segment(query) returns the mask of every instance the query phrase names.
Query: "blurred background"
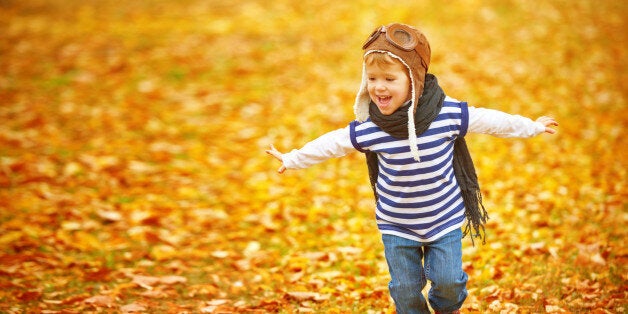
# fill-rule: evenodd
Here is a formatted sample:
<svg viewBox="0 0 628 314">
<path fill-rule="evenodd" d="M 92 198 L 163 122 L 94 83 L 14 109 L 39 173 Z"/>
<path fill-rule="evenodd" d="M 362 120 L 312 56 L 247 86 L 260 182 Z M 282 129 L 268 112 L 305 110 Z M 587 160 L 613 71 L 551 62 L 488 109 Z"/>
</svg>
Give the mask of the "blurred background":
<svg viewBox="0 0 628 314">
<path fill-rule="evenodd" d="M 309 169 L 277 175 L 278 162 L 263 152 L 272 142 L 281 151 L 297 148 L 325 132 L 346 126 L 354 118 L 352 106 L 361 79 L 362 43 L 375 27 L 395 21 L 414 25 L 424 31 L 432 47 L 431 69 L 448 95 L 474 105 L 532 117 L 551 115 L 560 123 L 558 134 L 526 139 L 502 139 L 472 134 L 467 136 L 490 217 L 485 246 L 464 239 L 465 270 L 470 274 L 470 295 L 463 309 L 470 312 L 575 312 L 624 313 L 626 305 L 626 137 L 628 76 L 626 20 L 628 5 L 625 1 L 498 0 L 416 1 L 396 0 L 314 1 L 116 1 L 0 0 L 0 288 L 0 311 L 88 311 L 101 308 L 128 309 L 130 305 L 169 312 L 392 312 L 387 290 L 388 274 L 373 216 L 373 201 L 363 157 L 359 152 Z"/>
</svg>

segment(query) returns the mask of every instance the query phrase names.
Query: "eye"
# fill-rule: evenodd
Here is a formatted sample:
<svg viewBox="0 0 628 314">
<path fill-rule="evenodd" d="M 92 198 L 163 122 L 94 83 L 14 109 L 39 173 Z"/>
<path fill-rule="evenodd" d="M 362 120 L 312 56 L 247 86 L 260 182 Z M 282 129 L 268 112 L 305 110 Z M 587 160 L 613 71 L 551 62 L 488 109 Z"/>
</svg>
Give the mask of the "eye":
<svg viewBox="0 0 628 314">
<path fill-rule="evenodd" d="M 396 79 L 392 77 L 388 77 L 387 76 L 386 81 L 392 82 L 396 80 Z"/>
</svg>

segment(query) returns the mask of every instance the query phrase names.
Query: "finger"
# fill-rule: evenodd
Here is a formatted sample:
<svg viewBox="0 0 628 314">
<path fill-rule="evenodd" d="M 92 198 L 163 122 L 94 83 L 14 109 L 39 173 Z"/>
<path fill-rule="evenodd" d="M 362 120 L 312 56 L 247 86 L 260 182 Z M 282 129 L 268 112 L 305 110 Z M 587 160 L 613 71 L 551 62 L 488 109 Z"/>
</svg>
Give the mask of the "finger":
<svg viewBox="0 0 628 314">
<path fill-rule="evenodd" d="M 546 125 L 558 125 L 558 124 L 554 118 L 546 116 L 542 116 L 540 119 L 542 123 L 544 123 Z"/>
<path fill-rule="evenodd" d="M 282 153 L 276 149 L 274 145 L 271 144 L 270 147 L 270 151 L 271 151 L 276 155 L 281 155 Z"/>
<path fill-rule="evenodd" d="M 544 123 L 545 126 L 558 126 L 558 123 L 554 120 L 550 118 L 551 119 L 546 120 Z"/>
<path fill-rule="evenodd" d="M 556 130 L 548 127 L 546 127 L 545 130 L 545 132 L 551 134 L 555 134 L 556 132 Z"/>
<path fill-rule="evenodd" d="M 274 145 L 271 144 L 270 147 L 270 149 L 265 150 L 267 154 L 269 154 L 279 159 L 281 159 L 281 157 L 282 153 L 277 150 L 274 146 Z"/>
<path fill-rule="evenodd" d="M 272 144 L 271 144 L 269 149 L 264 150 L 269 154 L 272 154 L 272 152 L 276 151 L 276 150 Z"/>
<path fill-rule="evenodd" d="M 270 155 L 281 161 L 283 161 L 282 156 L 282 154 L 278 152 L 274 151 L 267 150 L 266 152 Z"/>
<path fill-rule="evenodd" d="M 278 173 L 282 174 L 284 171 L 285 173 L 286 167 L 282 165 L 278 170 Z"/>
</svg>

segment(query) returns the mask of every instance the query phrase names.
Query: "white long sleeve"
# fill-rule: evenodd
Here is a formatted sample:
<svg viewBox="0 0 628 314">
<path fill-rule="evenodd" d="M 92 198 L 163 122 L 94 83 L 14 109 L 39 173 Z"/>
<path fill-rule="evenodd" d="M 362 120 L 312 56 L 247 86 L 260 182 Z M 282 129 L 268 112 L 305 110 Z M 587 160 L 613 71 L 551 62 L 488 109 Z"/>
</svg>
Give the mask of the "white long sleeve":
<svg viewBox="0 0 628 314">
<path fill-rule="evenodd" d="M 350 152 L 356 151 L 351 142 L 349 125 L 344 128 L 329 132 L 319 137 L 308 143 L 300 149 L 293 149 L 291 152 L 283 154 L 282 158 L 284 166 L 288 169 L 299 169 L 306 168 L 324 161 L 331 158 L 344 156 Z"/>
<path fill-rule="evenodd" d="M 482 108 L 468 107 L 469 113 L 469 118 L 468 133 L 475 133 L 489 134 L 498 137 L 507 138 L 512 137 L 529 138 L 545 132 L 545 126 L 541 123 L 519 115 L 513 115 L 496 110 Z"/>
</svg>

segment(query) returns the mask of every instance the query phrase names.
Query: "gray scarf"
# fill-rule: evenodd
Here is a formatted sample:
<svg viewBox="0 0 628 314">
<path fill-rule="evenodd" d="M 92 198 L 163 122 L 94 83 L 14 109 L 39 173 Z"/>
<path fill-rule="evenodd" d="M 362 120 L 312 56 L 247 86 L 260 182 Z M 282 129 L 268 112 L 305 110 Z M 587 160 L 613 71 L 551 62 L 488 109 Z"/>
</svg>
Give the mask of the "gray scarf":
<svg viewBox="0 0 628 314">
<path fill-rule="evenodd" d="M 458 137 L 454 144 L 453 168 L 456 179 L 460 187 L 465 207 L 465 213 L 467 220 L 467 224 L 464 230 L 464 235 L 473 232 L 471 238 L 474 245 L 473 237 L 478 237 L 486 242 L 484 225 L 489 217 L 482 203 L 482 198 L 474 165 L 466 144 L 464 137 Z M 417 136 L 427 130 L 432 122 L 439 115 L 445 96 L 434 75 L 427 73 L 425 80 L 424 90 L 419 100 L 419 105 L 415 114 L 415 126 Z M 407 113 L 411 104 L 404 105 L 390 115 L 383 115 L 372 101 L 369 108 L 370 120 L 387 133 L 396 138 L 404 139 L 408 138 L 408 118 Z M 376 153 L 369 151 L 365 153 L 369 174 L 369 179 L 377 200 L 376 186 L 378 174 L 378 158 Z"/>
</svg>

